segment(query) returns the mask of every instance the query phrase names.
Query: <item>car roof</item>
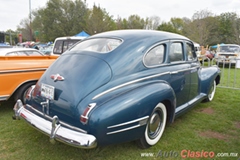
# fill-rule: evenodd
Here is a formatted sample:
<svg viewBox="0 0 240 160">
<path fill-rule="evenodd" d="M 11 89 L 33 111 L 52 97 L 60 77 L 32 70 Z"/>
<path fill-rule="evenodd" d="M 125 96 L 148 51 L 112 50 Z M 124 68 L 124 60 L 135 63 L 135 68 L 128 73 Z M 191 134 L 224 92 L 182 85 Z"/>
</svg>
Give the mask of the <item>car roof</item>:
<svg viewBox="0 0 240 160">
<path fill-rule="evenodd" d="M 35 49 L 31 48 L 3 48 L 5 49 L 0 49 L 0 56 L 5 56 L 7 53 L 19 51 L 34 51 L 39 52 L 42 56 L 43 54 L 41 52 Z"/>
<path fill-rule="evenodd" d="M 160 41 L 166 39 L 185 39 L 189 40 L 188 38 L 178 34 L 162 31 L 151 30 L 135 29 L 129 29 L 125 30 L 118 30 L 105 32 L 94 35 L 88 38 L 106 37 L 119 38 L 126 39 L 130 38 L 134 39 L 150 37 L 154 39 L 154 38 L 158 37 L 156 38 Z"/>
<path fill-rule="evenodd" d="M 66 37 L 59 37 L 55 39 L 55 41 L 60 40 L 72 40 L 70 39 L 75 40 L 81 40 L 87 37 L 77 36 L 68 36 Z"/>
</svg>

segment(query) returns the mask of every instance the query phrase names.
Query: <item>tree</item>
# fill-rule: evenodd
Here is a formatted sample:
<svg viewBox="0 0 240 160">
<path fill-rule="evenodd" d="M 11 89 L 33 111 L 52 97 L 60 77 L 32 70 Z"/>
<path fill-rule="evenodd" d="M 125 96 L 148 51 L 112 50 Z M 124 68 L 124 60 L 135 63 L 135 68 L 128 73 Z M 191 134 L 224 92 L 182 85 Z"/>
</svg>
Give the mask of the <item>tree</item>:
<svg viewBox="0 0 240 160">
<path fill-rule="evenodd" d="M 147 18 L 149 17 L 146 18 L 145 23 L 145 27 L 143 28 L 151 30 L 156 30 L 160 24 L 161 19 L 159 18 L 161 17 L 155 16 L 150 16 L 152 17 Z"/>
<path fill-rule="evenodd" d="M 26 19 L 22 19 L 20 23 L 21 24 L 17 26 L 17 32 L 22 34 L 23 41 L 24 40 L 28 40 L 28 41 L 32 40 L 32 31 L 30 27 L 30 19 L 28 18 L 24 18 Z"/>
<path fill-rule="evenodd" d="M 218 17 L 219 19 L 219 28 L 218 30 L 219 34 L 219 38 L 220 38 L 222 42 L 227 43 L 239 43 L 240 27 L 240 20 L 237 15 L 236 13 L 232 12 L 225 12 L 227 13 L 223 13 Z"/>
<path fill-rule="evenodd" d="M 127 19 L 124 18 L 123 20 L 121 17 L 118 17 L 115 22 L 116 24 L 116 29 L 127 29 L 128 28 L 128 24 Z"/>
<path fill-rule="evenodd" d="M 174 33 L 181 34 L 182 34 L 182 32 L 184 24 L 183 20 L 180 18 L 171 18 L 170 22 L 164 22 L 160 25 L 159 25 L 157 29 L 160 30 Z"/>
<path fill-rule="evenodd" d="M 83 30 L 84 30 L 86 21 L 86 17 L 87 11 L 86 2 L 79 0 L 71 1 L 73 0 L 49 0 L 46 5 L 46 8 L 42 8 L 33 13 L 35 17 L 34 18 L 32 25 L 34 29 L 35 30 L 39 31 L 39 35 L 41 40 L 46 41 L 53 41 L 56 37 L 67 36 L 72 36 L 78 33 Z"/>
<path fill-rule="evenodd" d="M 209 43 L 208 40 L 209 39 L 211 38 L 209 36 L 213 28 L 210 28 L 214 25 L 211 22 L 211 18 L 213 15 L 213 13 L 207 10 L 200 10 L 193 14 L 192 19 L 192 21 L 186 25 L 185 25 L 184 29 L 184 33 L 191 39 L 202 45 L 206 45 Z"/>
<path fill-rule="evenodd" d="M 38 38 L 41 41 L 53 41 L 56 37 L 65 36 L 72 36 L 84 30 L 90 34 L 100 33 L 101 32 L 119 29 L 144 29 L 161 30 L 181 34 L 202 45 L 211 45 L 221 43 L 233 43 L 240 44 L 240 17 L 235 13 L 231 12 L 223 13 L 219 16 L 213 15 L 213 13 L 207 10 L 201 10 L 194 13 L 191 19 L 187 18 L 171 18 L 169 22 L 164 22 L 160 23 L 160 17 L 156 16 L 148 17 L 144 19 L 137 15 L 131 15 L 127 18 L 122 18 L 118 16 L 116 20 L 104 9 L 94 4 L 92 8 L 87 8 L 86 0 L 49 0 L 46 5 L 46 7 L 40 8 L 32 12 L 32 18 L 33 20 L 30 27 L 30 18 L 23 19 L 18 27 L 17 33 L 22 33 L 24 40 L 31 40 L 31 34 L 35 36 L 34 39 Z M 32 33 L 40 33 L 37 37 Z"/>
<path fill-rule="evenodd" d="M 144 27 L 145 22 L 144 19 L 143 20 L 140 16 L 136 15 L 131 15 L 128 17 L 127 24 L 127 28 L 130 29 L 143 29 Z"/>
<path fill-rule="evenodd" d="M 116 29 L 116 25 L 114 21 L 111 16 L 107 13 L 105 9 L 103 9 L 99 6 L 96 6 L 95 3 L 92 9 L 88 11 L 88 19 L 86 23 L 86 30 L 89 34 L 93 34 L 102 32 Z"/>
</svg>

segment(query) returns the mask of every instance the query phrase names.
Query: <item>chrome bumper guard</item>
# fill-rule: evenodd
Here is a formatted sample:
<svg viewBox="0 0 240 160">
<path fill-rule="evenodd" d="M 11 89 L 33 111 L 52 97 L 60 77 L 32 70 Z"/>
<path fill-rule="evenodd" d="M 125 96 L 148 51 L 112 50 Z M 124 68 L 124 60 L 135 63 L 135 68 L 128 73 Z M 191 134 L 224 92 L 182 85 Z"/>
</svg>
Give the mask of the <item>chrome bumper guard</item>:
<svg viewBox="0 0 240 160">
<path fill-rule="evenodd" d="M 14 118 L 19 120 L 21 118 L 27 121 L 28 124 L 47 135 L 50 136 L 50 142 L 54 144 L 56 140 L 64 143 L 74 147 L 82 148 L 87 149 L 94 148 L 97 146 L 97 142 L 96 138 L 92 135 L 84 133 L 78 132 L 74 130 L 61 126 L 61 124 L 58 124 L 59 121 L 57 116 L 54 116 L 52 122 L 46 120 L 27 110 L 23 105 L 21 101 L 22 100 L 17 100 L 16 104 L 14 105 L 14 109 L 13 109 L 15 113 Z"/>
</svg>

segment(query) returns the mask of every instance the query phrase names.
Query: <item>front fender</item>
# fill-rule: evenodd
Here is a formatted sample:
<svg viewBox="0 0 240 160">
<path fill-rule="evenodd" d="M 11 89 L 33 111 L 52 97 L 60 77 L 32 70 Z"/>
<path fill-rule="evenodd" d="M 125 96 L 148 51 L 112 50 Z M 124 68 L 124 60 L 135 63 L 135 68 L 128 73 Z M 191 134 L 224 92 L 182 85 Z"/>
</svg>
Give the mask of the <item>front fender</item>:
<svg viewBox="0 0 240 160">
<path fill-rule="evenodd" d="M 123 92 L 118 96 L 106 101 L 106 103 L 103 103 L 95 108 L 91 113 L 89 117 L 89 123 L 90 133 L 96 136 L 100 145 L 130 141 L 135 139 L 139 139 L 144 133 L 146 123 L 153 110 L 159 102 L 168 101 L 171 105 L 165 107 L 170 107 L 172 112 L 171 118 L 174 118 L 176 100 L 175 99 L 175 95 L 171 87 L 168 83 L 164 82 L 153 82 L 155 83 L 146 84 L 130 90 Z"/>
<path fill-rule="evenodd" d="M 209 94 L 208 93 L 212 84 L 215 79 L 216 81 L 217 86 L 220 82 L 221 71 L 220 71 L 219 67 L 215 66 L 210 66 L 212 67 L 202 68 L 201 68 L 200 72 L 199 76 L 200 74 L 200 79 L 201 93 Z"/>
</svg>

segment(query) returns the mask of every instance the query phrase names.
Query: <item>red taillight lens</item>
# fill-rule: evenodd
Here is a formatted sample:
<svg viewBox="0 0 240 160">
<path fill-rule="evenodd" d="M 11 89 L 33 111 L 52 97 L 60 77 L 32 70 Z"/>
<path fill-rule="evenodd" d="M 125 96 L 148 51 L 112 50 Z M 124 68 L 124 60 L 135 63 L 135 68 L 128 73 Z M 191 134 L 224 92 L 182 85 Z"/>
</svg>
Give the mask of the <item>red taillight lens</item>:
<svg viewBox="0 0 240 160">
<path fill-rule="evenodd" d="M 28 118 L 22 113 L 20 114 L 22 118 L 23 116 L 24 119 Z"/>
<path fill-rule="evenodd" d="M 80 122 L 84 124 L 87 124 L 88 120 L 89 116 L 88 118 L 90 111 L 91 113 L 91 111 L 96 105 L 96 103 L 91 103 L 91 105 L 90 103 L 86 109 L 85 109 L 83 113 L 80 117 Z"/>
<path fill-rule="evenodd" d="M 89 105 L 85 110 L 83 114 L 81 115 L 80 120 L 83 124 L 86 124 L 88 120 L 88 117 L 87 116 L 90 110 L 90 109 Z"/>
<path fill-rule="evenodd" d="M 29 100 L 31 97 L 32 91 L 34 90 L 35 86 L 36 85 L 32 85 L 27 91 L 26 96 L 25 94 L 25 98 Z"/>
<path fill-rule="evenodd" d="M 88 122 L 88 118 L 81 115 L 80 120 L 83 124 L 86 124 Z"/>
</svg>

